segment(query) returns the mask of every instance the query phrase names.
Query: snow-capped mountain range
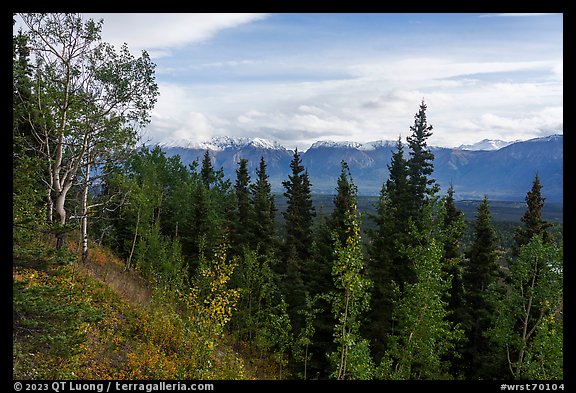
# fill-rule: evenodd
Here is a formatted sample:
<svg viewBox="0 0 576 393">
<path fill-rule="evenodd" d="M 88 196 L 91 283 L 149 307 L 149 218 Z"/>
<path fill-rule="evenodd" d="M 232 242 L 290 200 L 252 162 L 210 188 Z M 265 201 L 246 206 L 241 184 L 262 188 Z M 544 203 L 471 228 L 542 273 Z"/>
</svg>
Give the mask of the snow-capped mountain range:
<svg viewBox="0 0 576 393">
<path fill-rule="evenodd" d="M 191 142 L 185 139 L 174 140 L 170 140 L 161 144 L 165 148 L 177 147 L 182 148 L 210 150 L 214 152 L 232 148 L 240 149 L 249 146 L 262 149 L 273 149 L 286 150 L 286 148 L 276 141 L 258 137 L 253 138 L 243 137 L 222 136 L 213 138 L 209 141 L 201 142 Z M 352 141 L 338 141 L 327 140 L 314 142 L 309 149 L 324 148 L 350 148 L 365 151 L 373 150 L 387 146 L 395 146 L 396 141 L 386 140 L 381 140 L 364 143 Z M 463 144 L 456 148 L 457 150 L 478 151 L 494 151 L 518 142 L 522 142 L 522 140 L 506 141 L 495 139 L 484 139 L 473 144 Z M 561 137 L 563 135 L 553 135 L 545 138 Z M 436 146 L 431 146 L 435 149 L 440 148 Z M 543 138 L 535 138 L 535 140 L 539 140 Z"/>
<path fill-rule="evenodd" d="M 521 140 L 509 141 L 485 139 L 481 141 L 473 144 L 463 145 L 459 146 L 458 149 L 463 150 L 469 150 L 473 151 L 484 150 L 497 150 L 504 147 L 517 142 Z"/>
<path fill-rule="evenodd" d="M 197 143 L 198 142 L 191 142 L 185 139 L 177 140 L 170 140 L 160 145 L 167 148 L 172 147 L 177 147 L 193 149 L 198 149 L 216 151 L 221 151 L 230 148 L 241 148 L 247 146 L 252 146 L 256 148 L 267 149 L 282 149 L 283 147 L 277 142 L 262 138 L 232 137 L 225 136 L 221 137 L 214 137 L 209 141 Z"/>
<path fill-rule="evenodd" d="M 430 147 L 435 156 L 433 176 L 444 192 L 452 182 L 457 199 L 481 199 L 486 194 L 490 199 L 523 201 L 537 172 L 543 186 L 542 193 L 551 202 L 563 201 L 563 135 L 552 135 L 546 137 L 520 141 L 507 142 L 496 140 L 484 140 L 477 143 L 456 148 Z M 318 141 L 301 154 L 302 163 L 308 171 L 312 185 L 312 191 L 318 193 L 334 193 L 342 159 L 348 163 L 359 194 L 378 195 L 383 183 L 388 177 L 388 167 L 392 155 L 396 148 L 396 141 L 382 140 L 365 143 L 352 142 Z M 234 180 L 237 164 L 242 157 L 248 159 L 248 167 L 253 178 L 261 157 L 265 159 L 270 182 L 275 192 L 283 192 L 282 181 L 286 180 L 290 170 L 289 164 L 294 153 L 277 142 L 261 138 L 243 138 L 219 137 L 203 143 L 192 143 L 185 141 L 173 141 L 160 145 L 168 156 L 179 155 L 186 166 L 196 159 L 199 163 L 208 149 L 215 168 L 223 168 L 226 177 Z"/>
</svg>

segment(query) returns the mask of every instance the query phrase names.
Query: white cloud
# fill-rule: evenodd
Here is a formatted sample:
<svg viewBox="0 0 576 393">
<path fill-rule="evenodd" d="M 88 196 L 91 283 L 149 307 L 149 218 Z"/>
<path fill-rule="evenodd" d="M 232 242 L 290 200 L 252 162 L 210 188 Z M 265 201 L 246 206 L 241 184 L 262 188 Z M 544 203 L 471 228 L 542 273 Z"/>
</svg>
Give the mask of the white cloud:
<svg viewBox="0 0 576 393">
<path fill-rule="evenodd" d="M 302 34 L 306 26 L 298 26 L 298 35 L 286 34 L 292 26 L 282 25 L 260 43 L 259 37 L 246 35 L 247 49 L 241 48 L 242 42 L 234 41 L 234 51 L 229 43 L 218 46 L 186 46 L 205 43 L 222 31 L 266 18 L 267 14 L 84 14 L 94 19 L 104 18 L 103 39 L 116 45 L 126 41 L 133 52 L 145 48 L 154 58 L 162 57 L 156 70 L 161 94 L 146 133 L 157 142 L 180 137 L 200 143 L 218 135 L 272 137 L 285 144 L 305 149 L 319 139 L 367 141 L 406 137 L 422 98 L 428 106 L 428 120 L 434 127 L 430 144 L 453 146 L 489 138 L 509 140 L 534 137 L 547 130 L 558 132 L 562 129 L 563 62 L 561 51 L 561 36 L 551 36 L 559 42 L 550 41 L 539 31 L 522 40 L 512 40 L 483 31 L 486 38 L 467 33 L 476 38 L 463 44 L 452 35 L 429 36 L 399 51 L 383 46 L 387 39 L 374 32 L 373 46 L 384 50 L 364 50 L 310 36 L 319 44 L 312 51 L 305 44 L 297 54 L 290 47 L 301 48 L 295 40 L 309 36 Z M 518 17 L 546 14 L 508 14 L 479 15 L 483 17 Z M 321 18 L 314 29 L 322 29 Z M 401 37 L 409 37 L 411 33 L 402 31 Z M 434 41 L 434 37 L 443 37 L 446 41 Z M 265 27 L 272 29 L 272 22 Z"/>
<path fill-rule="evenodd" d="M 527 133 L 538 134 L 542 131 L 553 131 L 551 130 L 561 131 L 563 127 L 563 107 L 547 107 L 537 112 L 529 113 L 522 116 L 515 117 L 498 115 L 491 113 L 487 113 L 481 116 L 480 120 L 481 124 L 484 128 L 493 130 L 498 133 L 503 131 L 509 134 L 510 132 L 514 133 L 523 134 Z"/>
<path fill-rule="evenodd" d="M 102 14 L 84 14 L 83 17 L 97 20 L 104 19 L 102 34 L 103 40 L 117 46 L 127 43 L 131 51 L 147 50 L 151 56 L 156 58 L 170 55 L 172 49 L 195 43 L 199 43 L 210 39 L 220 31 L 265 18 L 268 14 L 237 13 L 107 13 Z"/>
<path fill-rule="evenodd" d="M 277 83 L 273 81 L 258 84 L 186 85 L 160 84 L 161 95 L 156 108 L 159 112 L 170 114 L 173 122 L 171 134 L 186 135 L 199 143 L 217 135 L 275 137 L 280 143 L 296 145 L 302 151 L 318 140 L 326 139 L 365 142 L 381 139 L 395 140 L 400 135 L 407 136 L 422 98 L 428 106 L 428 120 L 434 127 L 430 144 L 444 146 L 456 146 L 486 138 L 519 139 L 521 131 L 528 137 L 538 136 L 541 129 L 557 130 L 562 124 L 561 104 L 563 84 L 543 77 L 540 82 L 509 82 L 499 78 L 493 81 L 466 77 L 459 79 L 427 79 L 431 74 L 420 74 L 416 72 L 406 81 L 396 82 L 387 73 L 378 77 L 295 83 Z M 542 63 L 529 63 L 519 62 L 514 65 L 495 63 L 458 68 L 441 73 L 449 78 L 463 71 L 541 67 Z M 184 115 L 190 112 L 205 114 L 203 118 Z M 435 64 L 451 64 L 446 60 L 436 59 Z M 277 130 L 273 135 L 266 135 L 263 130 Z M 557 66 L 559 62 L 545 62 L 546 66 L 553 64 Z M 151 127 L 158 126 L 154 118 Z M 389 69 L 403 67 L 388 65 Z M 551 109 L 539 113 L 543 107 Z M 408 66 L 409 62 L 405 61 L 402 66 Z"/>
<path fill-rule="evenodd" d="M 194 75 L 194 85 L 160 85 L 161 96 L 154 112 L 163 114 L 154 118 L 150 127 L 158 137 L 184 137 L 200 142 L 221 135 L 273 138 L 286 145 L 305 149 L 319 139 L 367 141 L 382 139 L 396 140 L 399 134 L 406 138 L 422 98 L 428 106 L 428 120 L 434 127 L 430 145 L 455 146 L 488 138 L 511 140 L 540 136 L 542 132 L 562 132 L 563 61 L 561 52 L 554 57 L 538 57 L 538 51 L 528 53 L 520 49 L 521 56 L 512 56 L 506 45 L 494 41 L 497 47 L 490 47 L 491 41 L 481 49 L 453 52 L 439 50 L 434 56 L 410 57 L 406 54 L 388 53 L 362 57 L 344 56 L 319 62 L 318 53 L 286 56 L 280 51 L 272 56 L 265 56 L 257 52 L 214 57 L 204 62 L 174 64 L 174 75 Z M 179 46 L 208 39 L 220 29 L 264 17 L 257 14 L 244 19 L 222 20 L 185 38 L 166 35 L 163 40 L 146 42 L 147 47 L 156 45 L 158 50 L 169 51 Z M 304 70 L 311 75 L 318 75 L 317 79 L 292 80 L 276 76 L 285 73 L 292 75 L 289 70 Z M 216 82 L 219 74 L 238 77 L 233 83 Z M 203 70 L 212 80 L 202 80 Z M 169 71 L 169 62 L 162 71 Z M 330 75 L 345 76 L 330 79 Z"/>
<path fill-rule="evenodd" d="M 367 63 L 350 66 L 350 71 L 354 73 L 359 77 L 371 80 L 380 80 L 384 79 L 392 81 L 397 85 L 405 85 L 405 83 L 416 82 L 421 86 L 425 84 L 433 84 L 440 80 L 444 80 L 448 78 L 465 77 L 469 75 L 538 70 L 545 71 L 558 70 L 558 61 L 549 60 L 497 62 L 475 61 L 457 61 L 446 58 L 420 57 L 421 58 L 412 57 L 401 59 L 374 59 Z"/>
<path fill-rule="evenodd" d="M 161 93 L 152 113 L 151 123 L 147 128 L 144 139 L 150 139 L 150 143 L 155 143 L 178 140 L 199 141 L 205 141 L 210 139 L 214 133 L 221 133 L 226 129 L 230 127 L 230 122 L 215 115 L 209 114 L 202 109 L 198 104 L 198 100 L 194 94 L 194 90 L 181 85 L 161 83 L 159 87 Z"/>
</svg>

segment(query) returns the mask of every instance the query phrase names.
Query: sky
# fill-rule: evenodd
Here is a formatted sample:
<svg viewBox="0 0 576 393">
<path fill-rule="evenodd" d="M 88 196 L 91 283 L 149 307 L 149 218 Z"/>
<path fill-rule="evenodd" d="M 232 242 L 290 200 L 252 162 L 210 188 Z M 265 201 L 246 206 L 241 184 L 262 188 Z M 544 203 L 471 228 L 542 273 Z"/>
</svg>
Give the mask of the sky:
<svg viewBox="0 0 576 393">
<path fill-rule="evenodd" d="M 264 14 L 152 13 L 124 14 L 83 14 L 84 18 L 103 19 L 102 39 L 118 47 L 125 42 L 136 57 L 145 49 L 156 65 L 156 79 L 161 93 L 142 138 L 150 143 L 197 143 L 219 136 L 264 138 L 276 141 L 291 149 L 305 150 L 318 140 L 366 142 L 407 138 L 422 100 L 427 106 L 427 121 L 434 127 L 428 145 L 450 147 L 477 142 L 483 139 L 520 140 L 563 133 L 563 14 L 524 14 L 428 13 L 296 13 Z"/>
</svg>

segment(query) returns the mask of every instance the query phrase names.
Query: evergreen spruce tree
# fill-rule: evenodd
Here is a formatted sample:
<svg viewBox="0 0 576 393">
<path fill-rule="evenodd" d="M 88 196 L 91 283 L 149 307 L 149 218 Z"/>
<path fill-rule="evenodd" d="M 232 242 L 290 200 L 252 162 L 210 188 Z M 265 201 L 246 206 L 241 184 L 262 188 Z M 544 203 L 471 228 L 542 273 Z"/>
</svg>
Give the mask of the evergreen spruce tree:
<svg viewBox="0 0 576 393">
<path fill-rule="evenodd" d="M 433 165 L 434 155 L 427 146 L 427 140 L 432 134 L 433 127 L 427 123 L 426 112 L 427 107 L 423 100 L 415 117 L 414 125 L 410 127 L 412 134 L 406 138 L 410 149 L 410 158 L 407 162 L 409 179 L 409 188 L 412 199 L 412 214 L 416 216 L 418 215 L 425 202 L 435 195 L 439 189 L 434 179 L 429 178 L 433 172 Z"/>
<path fill-rule="evenodd" d="M 520 247 L 528 243 L 534 235 L 541 235 L 544 242 L 550 242 L 553 238 L 547 230 L 553 225 L 542 218 L 542 211 L 545 199 L 541 193 L 541 188 L 542 188 L 538 174 L 536 174 L 533 183 L 531 191 L 528 192 L 525 198 L 527 209 L 521 220 L 524 224 L 524 226 L 517 229 L 514 238 L 515 244 L 513 248 L 513 255 L 517 256 L 519 252 Z"/>
<path fill-rule="evenodd" d="M 202 181 L 206 188 L 210 188 L 211 184 L 212 184 L 216 181 L 216 177 L 214 169 L 212 163 L 210 155 L 209 150 L 206 150 L 203 159 L 200 173 Z"/>
<path fill-rule="evenodd" d="M 495 311 L 488 299 L 488 289 L 497 279 L 499 275 L 499 267 L 497 263 L 497 238 L 490 211 L 488 198 L 484 197 L 478 208 L 474 228 L 474 234 L 473 241 L 466 255 L 466 260 L 463 273 L 463 284 L 465 296 L 465 318 L 463 326 L 466 336 L 467 344 L 463 351 L 463 363 L 467 371 L 467 377 L 474 379 L 482 378 L 483 379 L 492 377 L 491 373 L 495 368 L 489 340 L 485 334 L 491 325 L 493 316 Z"/>
<path fill-rule="evenodd" d="M 254 183 L 249 186 L 252 217 L 250 224 L 250 241 L 253 249 L 260 248 L 261 253 L 265 254 L 272 252 L 276 252 L 276 248 L 278 242 L 276 238 L 275 217 L 276 211 L 274 195 L 271 192 L 271 188 L 266 171 L 266 162 L 262 156 L 257 170 L 256 168 L 256 179 Z"/>
<path fill-rule="evenodd" d="M 294 248 L 295 256 L 300 260 L 305 261 L 309 259 L 313 240 L 312 233 L 313 218 L 315 215 L 315 210 L 312 203 L 309 177 L 307 172 L 301 164 L 301 159 L 298 150 L 296 149 L 290 164 L 291 172 L 287 180 L 282 183 L 286 190 L 284 194 L 287 199 L 287 206 L 286 210 L 283 214 L 285 220 L 286 234 L 286 238 L 284 246 L 284 257 L 288 256 Z"/>
<path fill-rule="evenodd" d="M 339 177 L 337 180 L 337 185 L 336 189 L 337 193 L 333 201 L 334 205 L 328 224 L 331 231 L 336 231 L 336 232 L 341 243 L 344 243 L 350 228 L 346 221 L 346 215 L 352 208 L 356 202 L 357 187 L 353 183 L 348 165 L 345 161 L 341 161 L 341 172 Z"/>
<path fill-rule="evenodd" d="M 442 227 L 444 233 L 443 242 L 443 246 L 444 256 L 446 260 L 459 258 L 463 255 L 460 249 L 460 243 L 463 235 L 464 225 L 464 215 L 462 211 L 455 206 L 454 189 L 452 184 L 450 184 L 444 202 L 445 207 L 442 219 L 443 224 Z"/>
<path fill-rule="evenodd" d="M 456 207 L 454 199 L 454 189 L 451 183 L 444 199 L 444 205 L 441 218 L 442 222 L 441 235 L 443 250 L 443 255 L 445 263 L 444 269 L 448 276 L 451 277 L 452 283 L 449 297 L 446 299 L 448 303 L 448 308 L 451 313 L 449 317 L 455 323 L 462 320 L 463 305 L 463 287 L 462 280 L 464 255 L 461 249 L 461 242 L 463 235 L 465 223 L 464 220 L 464 213 Z"/>
<path fill-rule="evenodd" d="M 341 165 L 341 173 L 337 180 L 336 195 L 333 200 L 334 208 L 331 213 L 326 219 L 324 224 L 319 226 L 315 240 L 316 248 L 315 262 L 308 274 L 310 279 L 312 294 L 320 294 L 328 292 L 333 289 L 331 277 L 332 265 L 334 260 L 333 247 L 333 234 L 336 233 L 340 242 L 344 245 L 350 230 L 347 214 L 357 202 L 357 188 L 353 182 L 349 168 L 346 162 L 342 160 Z"/>
<path fill-rule="evenodd" d="M 376 230 L 370 233 L 371 239 L 368 249 L 370 258 L 368 262 L 368 273 L 374 284 L 369 315 L 370 322 L 365 328 L 365 334 L 370 338 L 373 355 L 377 362 L 382 357 L 387 344 L 388 337 L 392 332 L 392 310 L 395 293 L 393 289 L 395 285 L 403 287 L 406 282 L 414 280 L 411 261 L 399 252 L 399 247 L 409 243 L 409 229 L 411 206 L 411 197 L 409 193 L 408 182 L 407 163 L 404 157 L 404 148 L 399 136 L 389 167 L 389 179 L 384 183 L 381 191 L 375 219 L 376 223 Z"/>
<path fill-rule="evenodd" d="M 324 295 L 331 293 L 336 290 L 332 276 L 332 271 L 335 259 L 334 250 L 334 235 L 341 244 L 345 244 L 351 230 L 349 219 L 347 216 L 351 210 L 355 209 L 357 198 L 357 188 L 354 183 L 347 162 L 341 161 L 341 174 L 337 180 L 336 195 L 333 200 L 334 208 L 329 216 L 324 219 L 317 227 L 315 238 L 314 255 L 306 276 L 309 278 L 307 287 L 311 295 L 315 297 L 319 310 L 313 322 L 314 336 L 310 345 L 311 360 L 309 364 L 310 373 L 318 375 L 321 379 L 329 376 L 330 362 L 326 355 L 335 351 L 336 347 L 333 338 L 333 332 L 336 320 L 332 312 L 330 304 Z"/>
<path fill-rule="evenodd" d="M 31 229 L 35 227 L 44 225 L 49 217 L 46 208 L 42 206 L 43 202 L 47 208 L 52 207 L 48 200 L 49 190 L 41 180 L 46 169 L 46 164 L 35 150 L 38 143 L 35 139 L 34 129 L 41 126 L 37 120 L 37 111 L 34 106 L 34 96 L 32 86 L 32 74 L 33 70 L 29 60 L 30 53 L 27 36 L 20 31 L 17 35 L 13 36 L 13 190 L 13 239 L 15 244 L 21 237 L 37 236 Z"/>
<path fill-rule="evenodd" d="M 311 199 L 310 184 L 308 173 L 302 165 L 299 153 L 296 148 L 290 166 L 292 173 L 283 184 L 286 190 L 287 205 L 286 210 L 283 214 L 285 220 L 286 234 L 283 250 L 284 270 L 279 272 L 286 275 L 283 288 L 288 308 L 288 312 L 293 325 L 293 331 L 298 333 L 303 325 L 303 318 L 298 312 L 304 305 L 304 284 L 307 278 L 303 276 L 307 270 L 305 266 L 309 263 L 312 255 L 313 235 L 312 223 L 315 212 Z"/>
<path fill-rule="evenodd" d="M 247 159 L 241 159 L 238 164 L 239 165 L 236 171 L 236 180 L 234 189 L 236 204 L 234 211 L 235 211 L 235 217 L 233 226 L 232 243 L 235 247 L 235 251 L 238 255 L 242 253 L 242 249 L 249 246 L 250 234 L 249 232 L 251 223 L 251 209 L 249 189 L 250 185 L 250 178 L 247 167 L 248 163 Z"/>
<path fill-rule="evenodd" d="M 447 304 L 446 310 L 448 311 L 446 319 L 455 325 L 463 323 L 465 319 L 464 298 L 464 289 L 462 280 L 464 256 L 461 250 L 461 242 L 465 225 L 463 212 L 456 207 L 454 197 L 454 189 L 451 183 L 443 202 L 441 209 L 441 223 L 440 238 L 442 243 L 444 264 L 443 270 L 451 285 L 444 299 Z M 455 378 L 463 374 L 465 371 L 459 359 L 464 348 L 465 343 L 463 339 L 455 348 L 455 351 L 452 351 L 447 354 L 447 359 L 451 364 L 451 373 Z"/>
</svg>

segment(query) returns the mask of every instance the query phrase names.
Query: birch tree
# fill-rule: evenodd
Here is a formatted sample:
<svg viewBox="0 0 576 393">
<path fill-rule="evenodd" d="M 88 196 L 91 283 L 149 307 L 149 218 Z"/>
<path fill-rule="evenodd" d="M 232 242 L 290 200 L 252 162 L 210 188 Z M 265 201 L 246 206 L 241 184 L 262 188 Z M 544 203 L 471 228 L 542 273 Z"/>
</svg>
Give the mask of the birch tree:
<svg viewBox="0 0 576 393">
<path fill-rule="evenodd" d="M 158 91 L 154 78 L 154 65 L 145 51 L 138 59 L 130 53 L 125 43 L 118 52 L 109 44 L 101 41 L 100 32 L 104 21 L 84 21 L 80 14 L 20 14 L 30 39 L 30 52 L 35 61 L 35 108 L 40 115 L 32 126 L 35 139 L 46 163 L 46 174 L 48 221 L 57 224 L 57 248 L 65 247 L 66 227 L 71 218 L 67 207 L 69 192 L 75 185 L 81 188 L 80 213 L 75 217 L 81 220 L 84 260 L 87 254 L 87 222 L 89 214 L 89 188 L 95 183 L 92 175 L 105 160 L 118 160 L 118 153 L 131 148 L 137 141 L 137 130 L 149 121 L 149 114 L 155 103 Z"/>
<path fill-rule="evenodd" d="M 369 379 L 373 376 L 374 368 L 370 354 L 369 341 L 360 335 L 361 320 L 363 315 L 369 308 L 371 281 L 365 276 L 364 269 L 365 268 L 361 242 L 359 221 L 355 203 L 352 208 L 346 212 L 346 222 L 349 227 L 345 243 L 341 244 L 335 230 L 334 234 L 335 250 L 336 259 L 333 266 L 332 273 L 336 289 L 331 296 L 333 312 L 337 322 L 334 331 L 334 341 L 337 345 L 337 350 L 330 355 L 336 367 L 332 376 L 339 380 L 346 379 Z"/>
<path fill-rule="evenodd" d="M 509 374 L 515 379 L 563 379 L 563 256 L 561 246 L 543 241 L 543 235 L 535 235 L 528 243 L 520 247 L 518 259 L 510 266 L 509 283 L 504 293 L 496 288 L 501 284 L 494 283 L 491 288 L 492 299 L 496 298 L 495 305 L 496 314 L 493 326 L 486 334 L 505 354 L 508 364 Z"/>
</svg>

